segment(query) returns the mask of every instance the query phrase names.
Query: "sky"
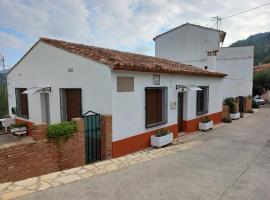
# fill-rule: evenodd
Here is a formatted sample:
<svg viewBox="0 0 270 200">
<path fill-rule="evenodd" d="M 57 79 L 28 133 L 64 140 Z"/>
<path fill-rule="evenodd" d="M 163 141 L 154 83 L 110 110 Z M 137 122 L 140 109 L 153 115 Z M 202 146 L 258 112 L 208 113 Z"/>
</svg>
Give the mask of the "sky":
<svg viewBox="0 0 270 200">
<path fill-rule="evenodd" d="M 154 43 L 153 39 L 156 35 L 187 22 L 209 27 L 215 27 L 215 23 L 210 17 L 219 16 L 223 18 L 242 11 L 248 9 L 270 2 L 270 0 L 227 0 L 225 1 L 215 0 L 113 0 L 0 0 L 0 54 L 4 55 L 6 66 L 12 67 L 40 37 L 47 37 L 59 39 L 91 45 L 150 55 L 154 56 Z M 231 44 L 231 43 L 255 33 L 270 31 L 270 5 L 269 5 L 253 11 L 227 19 L 221 22 L 221 29 L 228 33 L 225 39 L 224 47 Z"/>
</svg>

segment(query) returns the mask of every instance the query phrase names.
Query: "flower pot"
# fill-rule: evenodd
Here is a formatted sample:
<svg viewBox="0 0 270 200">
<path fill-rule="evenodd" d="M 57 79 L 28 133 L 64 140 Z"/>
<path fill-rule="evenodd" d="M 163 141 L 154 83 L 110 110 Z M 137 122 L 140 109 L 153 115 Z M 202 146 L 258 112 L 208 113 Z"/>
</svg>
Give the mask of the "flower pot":
<svg viewBox="0 0 270 200">
<path fill-rule="evenodd" d="M 206 131 L 213 128 L 213 121 L 208 121 L 210 122 L 202 123 L 204 122 L 199 122 L 199 130 Z"/>
<path fill-rule="evenodd" d="M 20 127 L 16 128 L 11 128 L 11 133 L 15 135 L 25 135 L 27 132 L 27 128 L 25 127 Z"/>
<path fill-rule="evenodd" d="M 173 133 L 169 133 L 169 134 L 159 137 L 158 137 L 154 135 L 151 136 L 151 146 L 156 147 L 160 147 L 164 146 L 173 142 Z"/>
<path fill-rule="evenodd" d="M 230 117 L 234 120 L 241 118 L 240 117 L 240 113 L 238 112 L 236 113 L 230 113 Z"/>
</svg>

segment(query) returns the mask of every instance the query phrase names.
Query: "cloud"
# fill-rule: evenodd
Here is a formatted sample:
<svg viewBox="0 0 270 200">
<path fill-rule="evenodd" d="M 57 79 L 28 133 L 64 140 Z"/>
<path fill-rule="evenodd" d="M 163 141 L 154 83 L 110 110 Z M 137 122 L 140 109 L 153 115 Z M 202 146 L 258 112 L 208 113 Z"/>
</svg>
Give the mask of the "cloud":
<svg viewBox="0 0 270 200">
<path fill-rule="evenodd" d="M 218 15 L 222 17 L 265 3 L 263 0 L 254 1 L 250 0 L 240 0 L 236 1 L 232 0 L 224 1 L 196 0 L 147 0 L 92 0 L 88 1 L 78 0 L 39 0 L 41 1 L 30 0 L 18 1 L 14 0 L 0 0 L 0 42 L 4 41 L 5 46 L 11 48 L 22 48 L 21 46 L 28 45 L 38 39 L 38 37 L 44 36 L 79 42 L 87 44 L 111 48 L 131 51 L 153 55 L 154 51 L 154 43 L 151 39 L 158 34 L 187 22 L 203 25 L 207 25 L 211 27 L 215 23 L 210 18 Z M 223 21 L 222 24 L 223 29 L 227 32 L 226 45 L 255 33 L 260 32 L 268 31 L 270 23 L 269 16 L 269 6 Z M 11 36 L 4 30 L 11 29 L 25 37 L 18 37 L 15 33 Z M 5 40 L 14 41 L 8 44 Z M 2 26 L 6 29 L 1 31 Z"/>
</svg>

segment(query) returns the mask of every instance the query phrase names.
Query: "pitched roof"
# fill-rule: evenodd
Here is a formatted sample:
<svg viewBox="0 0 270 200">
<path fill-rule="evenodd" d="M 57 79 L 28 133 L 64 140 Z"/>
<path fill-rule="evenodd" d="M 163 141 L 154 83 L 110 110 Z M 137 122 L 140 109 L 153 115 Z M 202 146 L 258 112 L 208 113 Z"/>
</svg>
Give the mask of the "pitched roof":
<svg viewBox="0 0 270 200">
<path fill-rule="evenodd" d="M 255 73 L 267 70 L 270 70 L 270 63 L 265 63 L 267 64 L 262 64 L 254 67 L 254 71 Z"/>
<path fill-rule="evenodd" d="M 223 77 L 227 75 L 222 73 L 216 72 L 212 72 L 199 68 L 189 65 L 182 64 L 165 59 L 149 56 L 137 54 L 103 48 L 74 43 L 54 39 L 44 38 L 40 38 L 39 42 L 40 41 L 47 44 L 64 50 L 75 54 L 95 61 L 109 66 L 114 70 L 140 71 L 145 72 L 149 72 L 168 73 L 194 75 L 200 76 L 219 77 Z"/>
<path fill-rule="evenodd" d="M 205 29 L 213 31 L 215 31 L 219 32 L 220 37 L 220 41 L 223 42 L 224 42 L 225 36 L 226 36 L 226 32 L 225 32 L 221 30 L 216 29 L 202 26 L 194 24 L 186 23 L 184 24 L 183 24 L 179 26 L 169 30 L 154 37 L 153 39 L 155 42 L 156 38 L 157 38 L 168 33 L 180 28 L 184 27 L 185 26 L 192 26 Z"/>
</svg>

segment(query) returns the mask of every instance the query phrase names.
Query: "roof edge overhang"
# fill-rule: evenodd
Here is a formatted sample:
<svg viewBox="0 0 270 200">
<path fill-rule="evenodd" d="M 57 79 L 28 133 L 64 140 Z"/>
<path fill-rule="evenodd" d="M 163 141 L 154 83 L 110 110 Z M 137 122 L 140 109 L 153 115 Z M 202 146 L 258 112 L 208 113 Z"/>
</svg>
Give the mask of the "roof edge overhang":
<svg viewBox="0 0 270 200">
<path fill-rule="evenodd" d="M 146 70 L 141 70 L 132 68 L 128 69 L 120 68 L 113 68 L 113 71 L 124 71 L 141 72 L 160 73 L 175 74 L 179 75 L 194 76 L 206 77 L 219 78 L 223 78 L 228 75 L 226 74 L 221 73 L 213 74 L 206 74 L 194 72 L 181 72 L 165 70 L 154 70 L 150 69 Z"/>
<path fill-rule="evenodd" d="M 225 39 L 226 35 L 226 32 L 221 30 L 216 29 L 202 26 L 194 24 L 188 23 L 184 23 L 186 24 L 183 24 L 174 28 L 171 29 L 167 31 L 157 35 L 153 38 L 154 41 L 159 37 L 175 30 L 185 26 L 189 25 L 205 29 L 213 31 L 215 31 L 219 32 L 220 38 L 220 42 L 222 42 L 223 43 Z"/>
</svg>

